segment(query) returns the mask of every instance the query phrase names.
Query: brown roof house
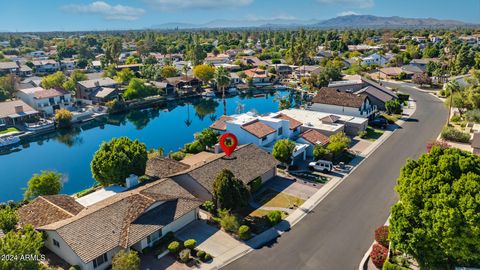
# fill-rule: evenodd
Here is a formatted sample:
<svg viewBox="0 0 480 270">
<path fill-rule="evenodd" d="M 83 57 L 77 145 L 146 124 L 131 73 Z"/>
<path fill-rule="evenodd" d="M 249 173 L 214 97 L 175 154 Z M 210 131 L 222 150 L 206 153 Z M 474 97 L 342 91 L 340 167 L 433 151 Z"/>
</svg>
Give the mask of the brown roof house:
<svg viewBox="0 0 480 270">
<path fill-rule="evenodd" d="M 176 231 L 197 218 L 198 210 L 201 201 L 170 178 L 162 178 L 116 194 L 86 207 L 80 204 L 72 198 L 65 195 L 45 196 L 39 197 L 18 210 L 21 224 L 33 224 L 37 230 L 45 232 L 47 236 L 45 246 L 71 265 L 78 265 L 83 270 L 106 269 L 110 267 L 113 256 L 122 249 L 132 249 L 140 251 L 149 246 L 169 232 Z M 167 168 L 166 174 L 172 172 Z"/>
<path fill-rule="evenodd" d="M 248 145 L 240 146 L 230 157 L 226 157 L 224 154 L 216 155 L 211 158 L 192 166 L 188 172 L 184 173 L 180 173 L 172 178 L 183 187 L 202 200 L 211 200 L 213 192 L 213 183 L 217 175 L 224 169 L 228 169 L 240 180 L 248 186 L 255 179 L 260 178 L 263 183 L 276 176 L 276 168 L 278 161 L 265 151 L 253 144 Z"/>
<path fill-rule="evenodd" d="M 12 101 L 0 102 L 0 126 L 14 125 L 23 121 L 29 118 L 35 117 L 40 115 L 41 113 L 31 107 L 22 100 L 14 100 Z"/>
<path fill-rule="evenodd" d="M 323 87 L 318 90 L 312 101 L 314 103 L 309 108 L 309 110 L 334 114 L 347 115 L 351 116 L 368 118 L 374 114 L 376 110 L 376 106 L 374 106 L 366 93 L 354 93 L 334 88 L 327 87 Z"/>
<path fill-rule="evenodd" d="M 118 88 L 119 84 L 114 80 L 108 77 L 103 78 L 93 79 L 82 81 L 77 82 L 76 89 L 76 97 L 79 99 L 91 100 L 95 103 L 99 103 L 106 102 L 115 98 L 118 96 Z"/>
<path fill-rule="evenodd" d="M 316 144 L 317 145 L 326 146 L 329 142 L 329 137 L 314 129 L 309 129 L 300 134 L 299 139 L 298 137 L 297 142 L 307 144 L 309 145 L 307 149 L 307 156 L 312 157 L 313 157 L 313 150 Z"/>
</svg>

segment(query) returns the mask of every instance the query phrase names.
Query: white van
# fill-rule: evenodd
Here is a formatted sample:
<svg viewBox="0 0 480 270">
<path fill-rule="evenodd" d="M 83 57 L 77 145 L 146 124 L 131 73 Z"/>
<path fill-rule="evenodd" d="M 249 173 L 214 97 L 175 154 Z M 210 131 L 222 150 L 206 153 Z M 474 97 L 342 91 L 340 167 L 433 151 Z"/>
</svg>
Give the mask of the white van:
<svg viewBox="0 0 480 270">
<path fill-rule="evenodd" d="M 323 172 L 328 172 L 332 171 L 333 167 L 333 163 L 330 161 L 323 160 L 319 160 L 314 162 L 309 163 L 309 168 L 312 170 Z"/>
</svg>

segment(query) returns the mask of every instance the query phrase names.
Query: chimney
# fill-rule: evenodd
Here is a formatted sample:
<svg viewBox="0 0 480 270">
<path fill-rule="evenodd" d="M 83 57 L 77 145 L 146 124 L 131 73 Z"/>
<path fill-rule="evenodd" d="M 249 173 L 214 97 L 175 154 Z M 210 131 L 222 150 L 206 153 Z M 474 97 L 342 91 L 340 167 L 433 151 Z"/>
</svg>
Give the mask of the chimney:
<svg viewBox="0 0 480 270">
<path fill-rule="evenodd" d="M 132 174 L 127 178 L 126 179 L 126 188 L 129 189 L 139 184 L 139 180 L 137 175 Z"/>
<path fill-rule="evenodd" d="M 97 87 L 101 86 L 100 85 L 99 81 L 95 81 L 94 85 Z"/>
<path fill-rule="evenodd" d="M 15 111 L 16 113 L 20 113 L 24 112 L 23 107 L 22 105 L 17 105 L 19 106 L 15 106 Z"/>
</svg>

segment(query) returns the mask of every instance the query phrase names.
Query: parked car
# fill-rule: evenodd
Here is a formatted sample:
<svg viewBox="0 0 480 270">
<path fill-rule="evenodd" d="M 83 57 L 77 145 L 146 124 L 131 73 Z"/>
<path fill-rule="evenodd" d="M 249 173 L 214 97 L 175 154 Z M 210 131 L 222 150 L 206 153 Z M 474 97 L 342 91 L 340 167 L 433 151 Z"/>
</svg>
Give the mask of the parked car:
<svg viewBox="0 0 480 270">
<path fill-rule="evenodd" d="M 319 161 L 311 162 L 309 164 L 309 169 L 322 172 L 331 172 L 333 168 L 333 164 L 331 161 L 321 160 L 317 160 Z"/>
<path fill-rule="evenodd" d="M 388 120 L 382 117 L 377 117 L 379 118 L 376 118 L 370 122 L 370 126 L 378 128 L 385 129 L 388 127 Z"/>
</svg>

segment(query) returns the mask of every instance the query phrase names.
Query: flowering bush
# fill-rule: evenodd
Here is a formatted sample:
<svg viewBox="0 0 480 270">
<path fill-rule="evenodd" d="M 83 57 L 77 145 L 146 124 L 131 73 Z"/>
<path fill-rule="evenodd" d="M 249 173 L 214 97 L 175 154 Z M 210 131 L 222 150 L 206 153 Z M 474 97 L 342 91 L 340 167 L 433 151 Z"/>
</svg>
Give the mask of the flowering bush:
<svg viewBox="0 0 480 270">
<path fill-rule="evenodd" d="M 388 248 L 389 241 L 388 240 L 388 232 L 389 234 L 388 226 L 385 225 L 380 227 L 375 230 L 375 240 L 383 246 L 387 248 Z"/>
<path fill-rule="evenodd" d="M 388 253 L 388 249 L 385 247 L 377 243 L 375 243 L 370 254 L 370 257 L 374 265 L 378 267 L 378 268 L 382 268 L 383 265 L 387 258 Z"/>
<path fill-rule="evenodd" d="M 439 147 L 443 149 L 450 148 L 451 146 L 446 142 L 442 140 L 434 140 L 434 141 L 427 143 L 426 149 L 427 147 L 427 151 L 429 154 L 431 150 L 434 146 Z"/>
</svg>

